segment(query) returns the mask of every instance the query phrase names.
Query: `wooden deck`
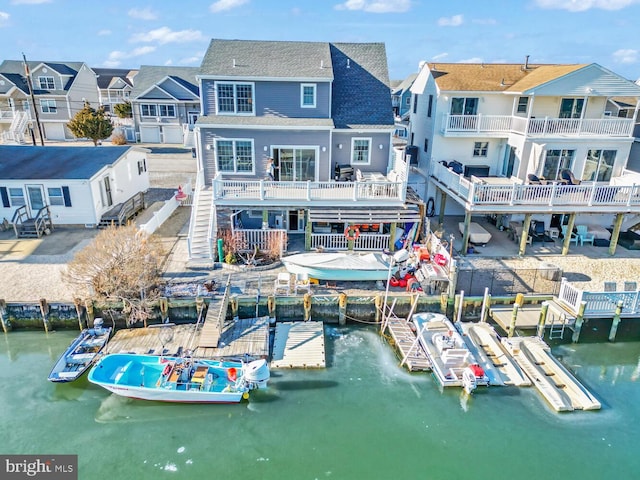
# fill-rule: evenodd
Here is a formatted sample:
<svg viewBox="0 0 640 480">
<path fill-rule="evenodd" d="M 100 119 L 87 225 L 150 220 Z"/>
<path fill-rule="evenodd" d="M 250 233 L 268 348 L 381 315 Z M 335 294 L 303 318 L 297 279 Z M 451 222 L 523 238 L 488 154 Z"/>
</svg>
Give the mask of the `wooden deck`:
<svg viewBox="0 0 640 480">
<path fill-rule="evenodd" d="M 540 320 L 541 304 L 526 304 L 518 310 L 516 322 L 516 328 L 529 329 L 536 329 Z M 573 325 L 575 318 L 558 304 L 554 302 L 549 302 L 549 307 L 545 327 L 549 327 L 552 325 L 559 325 L 563 323 L 567 326 Z M 511 323 L 513 309 L 513 305 L 492 305 L 489 310 L 489 315 L 504 331 L 508 331 Z"/>
<path fill-rule="evenodd" d="M 323 322 L 309 321 L 307 322 L 285 322 L 276 324 L 276 328 L 271 366 L 273 368 L 326 368 Z"/>
<path fill-rule="evenodd" d="M 119 330 L 108 343 L 105 350 L 105 354 L 120 353 L 128 353 L 162 355 L 178 355 L 184 352 L 188 347 L 191 338 L 193 337 L 196 324 L 182 325 L 170 325 L 159 327 L 137 328 Z"/>
<path fill-rule="evenodd" d="M 197 344 L 199 348 L 217 348 L 221 337 L 228 308 L 229 301 L 230 281 L 230 276 L 228 278 L 224 292 L 223 297 L 215 297 L 210 300 L 208 307 L 207 312 Z"/>
<path fill-rule="evenodd" d="M 388 331 L 399 354 L 401 359 L 406 358 L 405 364 L 410 371 L 430 371 L 431 365 L 424 351 L 417 341 L 416 334 L 411 330 L 410 325 L 406 319 L 396 317 L 392 315 L 388 320 L 387 327 Z"/>
<path fill-rule="evenodd" d="M 194 352 L 194 356 L 205 358 L 227 358 L 247 356 L 255 358 L 267 358 L 269 354 L 269 317 L 265 317 L 254 318 L 235 319 L 224 322 L 217 347 L 206 347 L 198 346 Z M 194 344 L 199 346 L 199 341 L 195 341 Z"/>
</svg>

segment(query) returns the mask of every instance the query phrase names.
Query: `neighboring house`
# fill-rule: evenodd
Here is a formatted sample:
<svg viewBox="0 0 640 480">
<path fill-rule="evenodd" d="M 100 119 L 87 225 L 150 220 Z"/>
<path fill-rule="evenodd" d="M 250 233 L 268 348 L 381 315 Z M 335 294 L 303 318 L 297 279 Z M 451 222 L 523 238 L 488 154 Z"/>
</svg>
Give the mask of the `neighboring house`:
<svg viewBox="0 0 640 480">
<path fill-rule="evenodd" d="M 412 95 L 410 89 L 414 82 L 418 74 L 416 73 L 412 73 L 398 84 L 396 87 L 392 89 L 392 101 L 394 113 L 395 116 L 403 120 L 408 120 L 408 115 L 411 109 L 411 101 Z"/>
<path fill-rule="evenodd" d="M 193 128 L 200 114 L 200 102 L 199 89 L 196 77 L 199 69 L 194 67 L 176 67 L 142 66 L 135 78 L 131 99 L 134 122 L 139 142 L 147 143 L 182 144 L 186 146 L 192 146 L 193 138 Z"/>
<path fill-rule="evenodd" d="M 103 68 L 93 68 L 97 78 L 97 82 L 100 106 L 104 107 L 105 112 L 114 114 L 114 105 L 129 101 L 133 90 L 134 77 L 139 70 Z"/>
<path fill-rule="evenodd" d="M 637 224 L 640 212 L 640 174 L 626 170 L 640 98 L 639 86 L 598 65 L 460 64 L 425 63 L 411 89 L 414 99 L 410 119 L 409 143 L 417 154 L 419 183 L 426 184 L 422 196 L 441 211 L 451 215 L 465 215 L 464 248 L 466 253 L 471 215 L 489 215 L 505 227 L 509 221 L 524 221 L 523 227 L 527 232 L 532 218 L 545 222 L 546 228 L 585 223 L 614 228 L 610 252 L 614 253 L 617 231 Z M 608 113 L 618 98 L 626 98 L 623 117 Z M 569 186 L 565 170 L 570 171 L 580 184 Z M 524 254 L 527 238 L 524 234 L 519 252 Z M 568 251 L 569 241 L 564 242 L 563 252 Z M 535 177 L 545 177 L 539 183 Z"/>
<path fill-rule="evenodd" d="M 199 185 L 196 194 L 194 221 L 190 228 L 190 257 L 195 258 L 212 258 L 212 243 L 220 229 L 231 228 L 242 234 L 248 248 L 255 244 L 264 249 L 269 231 L 288 232 L 290 239 L 297 234 L 305 240 L 304 248 L 326 247 L 336 249 L 379 249 L 388 247 L 396 232 L 392 225 L 420 219 L 417 209 L 405 208 L 406 168 L 401 154 L 396 156 L 391 147 L 391 136 L 394 130 L 385 47 L 380 43 L 340 43 L 213 40 L 203 60 L 199 77 L 204 115 L 197 122 L 196 134 L 199 168 Z M 358 224 L 362 233 L 352 242 L 345 237 L 345 228 Z M 273 181 L 268 176 L 266 170 L 270 157 L 275 165 Z"/>
<path fill-rule="evenodd" d="M 92 69 L 82 62 L 52 62 L 28 61 L 28 67 L 32 83 L 33 92 L 44 139 L 57 141 L 75 139 L 66 125 L 84 105 L 85 100 L 95 107 L 99 105 L 96 77 Z M 4 143 L 28 143 L 39 136 L 39 129 L 35 123 L 36 117 L 31 100 L 24 61 L 6 60 L 0 66 L 0 127 Z"/>
<path fill-rule="evenodd" d="M 91 227 L 96 226 L 103 215 L 114 207 L 149 188 L 149 178 L 146 166 L 147 150 L 137 147 L 82 147 L 34 146 L 0 146 L 0 217 L 11 221 L 18 208 L 25 207 L 27 216 L 33 218 L 42 207 L 49 206 L 53 225 L 77 225 Z"/>
</svg>

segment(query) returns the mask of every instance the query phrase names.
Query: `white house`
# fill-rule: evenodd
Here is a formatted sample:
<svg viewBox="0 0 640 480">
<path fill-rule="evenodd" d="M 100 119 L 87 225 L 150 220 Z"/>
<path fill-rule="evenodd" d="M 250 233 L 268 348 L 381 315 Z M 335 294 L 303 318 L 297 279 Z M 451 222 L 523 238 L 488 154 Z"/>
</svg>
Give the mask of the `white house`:
<svg viewBox="0 0 640 480">
<path fill-rule="evenodd" d="M 422 184 L 421 193 L 442 219 L 443 215 L 465 215 L 464 252 L 467 246 L 471 215 L 494 215 L 507 226 L 510 221 L 523 221 L 522 228 L 528 233 L 532 218 L 560 230 L 563 226 L 571 230 L 575 224 L 595 224 L 612 229 L 610 253 L 615 249 L 615 240 L 620 231 L 640 222 L 640 189 L 640 175 L 627 169 L 630 148 L 634 140 L 633 129 L 640 102 L 639 86 L 596 64 L 552 65 L 524 64 L 454 64 L 424 63 L 411 89 L 412 95 L 408 148 L 417 159 L 415 185 Z M 627 106 L 633 103 L 633 111 L 620 117 L 610 114 L 612 102 L 625 97 Z M 524 234 L 519 252 L 524 254 L 527 238 Z M 562 248 L 565 254 L 569 248 L 568 235 Z"/>
<path fill-rule="evenodd" d="M 76 225 L 92 227 L 99 223 L 102 215 L 141 192 L 149 190 L 149 178 L 146 166 L 146 157 L 148 150 L 137 147 L 106 146 L 102 147 L 62 147 L 0 146 L 0 217 L 11 221 L 18 209 L 22 206 L 28 216 L 33 217 L 45 206 L 49 207 L 53 225 Z"/>
</svg>

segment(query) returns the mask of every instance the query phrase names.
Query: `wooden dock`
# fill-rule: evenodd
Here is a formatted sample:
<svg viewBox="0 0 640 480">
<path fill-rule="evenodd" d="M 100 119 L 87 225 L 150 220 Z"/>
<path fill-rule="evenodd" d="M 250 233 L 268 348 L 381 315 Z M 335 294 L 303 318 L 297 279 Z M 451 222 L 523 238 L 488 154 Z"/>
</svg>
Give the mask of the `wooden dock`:
<svg viewBox="0 0 640 480">
<path fill-rule="evenodd" d="M 405 363 L 409 371 L 430 371 L 431 365 L 424 351 L 417 341 L 416 333 L 411 330 L 410 325 L 406 319 L 391 315 L 387 321 L 387 329 L 396 348 L 402 360 L 406 358 Z"/>
<path fill-rule="evenodd" d="M 224 322 L 217 347 L 207 347 L 199 346 L 195 349 L 194 356 L 206 358 L 230 358 L 246 356 L 257 358 L 267 358 L 269 354 L 269 317 L 265 317 L 238 319 L 229 320 Z M 201 343 L 195 342 L 198 346 Z"/>
<path fill-rule="evenodd" d="M 277 323 L 275 334 L 271 366 L 273 368 L 325 368 L 326 366 L 323 322 L 308 321 L 306 322 L 287 322 Z"/>
<path fill-rule="evenodd" d="M 228 308 L 229 303 L 230 281 L 229 275 L 222 297 L 216 297 L 212 298 L 208 305 L 207 312 L 200 334 L 197 344 L 199 348 L 217 348 L 221 337 Z"/>
<path fill-rule="evenodd" d="M 540 320 L 542 304 L 524 304 L 518 311 L 516 321 L 516 328 L 527 329 L 536 329 Z M 554 301 L 550 301 L 545 324 L 545 328 L 549 328 L 560 325 L 572 326 L 576 318 Z M 513 312 L 513 304 L 503 305 L 498 305 L 490 306 L 489 313 L 490 317 L 506 332 L 508 331 L 511 323 Z"/>
<path fill-rule="evenodd" d="M 182 354 L 187 349 L 196 328 L 196 324 L 180 325 L 167 324 L 162 326 L 143 328 L 135 328 L 118 330 L 113 337 L 108 343 L 105 350 L 105 354 L 120 353 L 127 353 L 161 355 L 167 355 L 174 356 Z"/>
</svg>

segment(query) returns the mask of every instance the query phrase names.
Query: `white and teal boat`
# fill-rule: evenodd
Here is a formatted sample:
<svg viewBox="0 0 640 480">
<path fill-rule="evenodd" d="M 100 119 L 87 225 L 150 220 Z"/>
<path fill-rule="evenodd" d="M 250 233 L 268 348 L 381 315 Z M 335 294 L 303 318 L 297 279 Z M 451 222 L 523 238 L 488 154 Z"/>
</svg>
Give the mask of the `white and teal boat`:
<svg viewBox="0 0 640 480">
<path fill-rule="evenodd" d="M 386 281 L 389 275 L 391 257 L 383 253 L 377 253 L 359 254 L 338 252 L 340 253 L 304 253 L 283 257 L 282 262 L 290 273 L 298 275 L 307 275 L 307 277 L 322 280 L 349 281 Z M 397 269 L 394 264 L 391 273 Z"/>
<path fill-rule="evenodd" d="M 167 402 L 192 403 L 237 403 L 248 396 L 250 391 L 259 388 L 266 388 L 270 375 L 266 359 L 256 360 L 249 363 L 180 357 L 170 357 L 136 354 L 110 354 L 101 358 L 94 366 L 89 374 L 88 380 L 118 395 L 131 398 Z"/>
</svg>

